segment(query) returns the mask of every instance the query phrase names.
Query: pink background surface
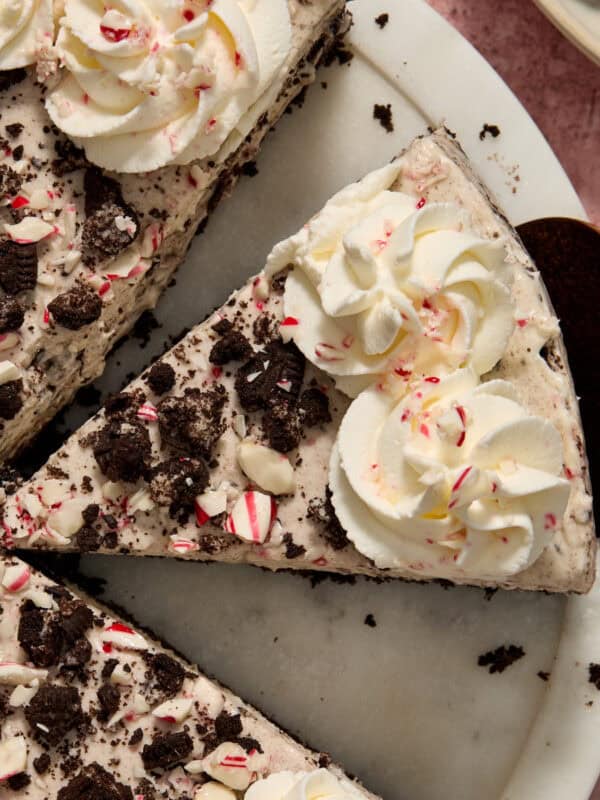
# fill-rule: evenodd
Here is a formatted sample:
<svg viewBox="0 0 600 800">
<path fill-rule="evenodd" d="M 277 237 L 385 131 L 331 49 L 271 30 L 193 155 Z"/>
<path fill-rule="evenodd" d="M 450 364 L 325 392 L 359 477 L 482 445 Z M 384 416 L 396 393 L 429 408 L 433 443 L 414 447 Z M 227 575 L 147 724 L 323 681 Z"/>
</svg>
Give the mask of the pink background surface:
<svg viewBox="0 0 600 800">
<path fill-rule="evenodd" d="M 548 140 L 565 169 L 581 198 L 590 218 L 596 225 L 600 225 L 600 70 L 559 33 L 530 0 L 427 0 L 431 5 L 445 16 L 487 59 L 519 98 Z M 600 800 L 600 785 L 599 781 L 590 800 Z M 598 755 L 600 767 L 600 745 Z"/>
<path fill-rule="evenodd" d="M 445 16 L 487 59 L 519 98 L 548 140 L 575 186 L 592 221 L 600 225 L 600 70 L 559 33 L 530 0 L 427 0 L 431 5 Z"/>
</svg>

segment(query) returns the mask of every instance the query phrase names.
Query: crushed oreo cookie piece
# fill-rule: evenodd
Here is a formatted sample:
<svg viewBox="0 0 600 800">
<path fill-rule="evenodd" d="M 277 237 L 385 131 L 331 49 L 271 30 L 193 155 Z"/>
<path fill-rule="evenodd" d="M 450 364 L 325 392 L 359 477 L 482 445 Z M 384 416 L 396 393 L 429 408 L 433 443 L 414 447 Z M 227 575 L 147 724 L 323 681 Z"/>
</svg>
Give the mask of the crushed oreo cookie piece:
<svg viewBox="0 0 600 800">
<path fill-rule="evenodd" d="M 62 647 L 62 632 L 55 616 L 38 608 L 31 600 L 27 600 L 21 605 L 20 618 L 17 634 L 18 641 L 30 660 L 36 667 L 47 668 L 58 664 Z"/>
<path fill-rule="evenodd" d="M 27 75 L 25 68 L 16 68 L 14 69 L 0 71 L 0 91 L 4 91 L 17 85 L 25 79 Z"/>
<path fill-rule="evenodd" d="M 31 290 L 36 286 L 38 269 L 37 244 L 18 244 L 9 240 L 0 241 L 0 286 L 9 295 L 15 295 L 23 291 Z"/>
<path fill-rule="evenodd" d="M 169 698 L 177 694 L 181 688 L 185 677 L 185 671 L 181 664 L 171 657 L 163 653 L 156 654 L 148 654 L 145 659 L 150 671 L 151 685 L 152 689 L 165 698 Z"/>
<path fill-rule="evenodd" d="M 49 769 L 51 762 L 50 756 L 45 751 L 38 757 L 33 760 L 33 766 L 35 770 L 38 775 L 43 775 Z"/>
<path fill-rule="evenodd" d="M 36 737 L 52 746 L 57 744 L 72 730 L 81 726 L 84 721 L 84 716 L 81 705 L 81 699 L 76 688 L 51 684 L 41 686 L 23 712 Z"/>
<path fill-rule="evenodd" d="M 143 738 L 143 732 L 142 728 L 138 728 L 133 731 L 128 741 L 128 746 L 135 746 L 141 742 Z"/>
<path fill-rule="evenodd" d="M 158 404 L 157 408 L 159 427 L 162 443 L 177 453 L 210 460 L 213 449 L 225 428 L 222 418 L 222 411 L 227 398 L 226 392 L 223 386 L 216 384 L 204 392 L 196 388 L 187 389 L 183 395 L 167 397 Z"/>
<path fill-rule="evenodd" d="M 600 664 L 595 663 L 591 662 L 588 666 L 588 681 L 596 687 L 596 689 L 600 691 Z"/>
<path fill-rule="evenodd" d="M 74 540 L 77 546 L 77 549 L 82 553 L 94 552 L 100 549 L 102 542 L 102 535 L 90 525 L 84 525 L 75 535 Z"/>
<path fill-rule="evenodd" d="M 369 627 L 374 628 L 378 625 L 377 624 L 373 614 L 372 613 L 368 613 L 365 618 L 364 620 L 364 624 Z"/>
<path fill-rule="evenodd" d="M 144 425 L 134 422 L 128 422 L 115 419 L 111 420 L 93 436 L 92 445 L 95 459 L 104 475 L 113 481 L 135 482 L 140 478 L 148 476 L 151 458 L 151 444 L 147 429 Z"/>
<path fill-rule="evenodd" d="M 326 394 L 316 387 L 312 387 L 305 390 L 302 394 L 300 398 L 298 407 L 301 421 L 306 427 L 312 427 L 331 422 L 331 416 L 329 408 L 329 400 Z"/>
<path fill-rule="evenodd" d="M 31 779 L 29 775 L 24 772 L 20 772 L 8 778 L 7 782 L 9 787 L 13 791 L 20 791 L 26 788 L 31 783 Z"/>
<path fill-rule="evenodd" d="M 221 337 L 213 346 L 209 355 L 209 361 L 214 364 L 220 365 L 224 365 L 232 361 L 240 361 L 249 357 L 253 351 L 249 341 L 240 331 L 230 330 Z"/>
<path fill-rule="evenodd" d="M 65 786 L 60 789 L 57 795 L 57 800 L 133 800 L 133 793 L 131 788 L 117 781 L 113 775 L 97 763 L 93 762 L 87 765 Z"/>
<path fill-rule="evenodd" d="M 478 666 L 488 667 L 490 674 L 498 673 L 499 674 L 525 655 L 525 650 L 520 646 L 512 644 L 508 646 L 500 646 L 494 650 L 484 653 L 478 657 Z"/>
<path fill-rule="evenodd" d="M 99 707 L 96 715 L 98 720 L 105 723 L 115 714 L 119 707 L 120 703 L 120 692 L 119 687 L 109 683 L 104 683 L 97 692 Z"/>
<path fill-rule="evenodd" d="M 205 463 L 196 459 L 175 457 L 160 463 L 153 468 L 150 481 L 150 491 L 153 499 L 159 505 L 169 507 L 170 516 L 181 521 L 189 516 L 194 510 L 195 498 L 204 491 L 209 482 L 210 475 Z"/>
<path fill-rule="evenodd" d="M 13 419 L 23 406 L 23 400 L 22 396 L 23 390 L 23 379 L 18 379 L 0 385 L 0 419 L 9 420 Z"/>
<path fill-rule="evenodd" d="M 173 368 L 170 364 L 163 362 L 158 362 L 152 366 L 147 377 L 147 381 L 152 391 L 158 395 L 161 395 L 171 390 L 175 384 L 175 372 Z"/>
<path fill-rule="evenodd" d="M 296 448 L 299 444 L 302 432 L 299 415 L 291 403 L 282 403 L 279 405 L 275 405 L 264 413 L 262 420 L 263 433 L 270 447 L 278 452 L 286 453 Z"/>
<path fill-rule="evenodd" d="M 211 326 L 213 331 L 215 331 L 218 335 L 223 336 L 229 332 L 233 330 L 233 324 L 230 320 L 226 318 L 222 318 L 215 323 Z"/>
<path fill-rule="evenodd" d="M 304 375 L 305 363 L 304 357 L 293 343 L 284 344 L 280 341 L 273 341 L 263 350 L 257 353 L 238 369 L 235 381 L 235 385 L 242 407 L 248 411 L 266 410 L 282 403 L 295 403 L 299 395 Z"/>
<path fill-rule="evenodd" d="M 243 732 L 243 726 L 240 714 L 230 714 L 223 710 L 215 719 L 214 723 L 215 727 L 215 734 L 220 741 L 234 741 Z"/>
<path fill-rule="evenodd" d="M 125 202 L 118 182 L 106 176 L 97 167 L 91 167 L 86 170 L 84 182 L 86 219 L 83 226 L 82 239 L 82 259 L 85 264 L 91 264 L 117 255 L 125 249 L 137 238 L 139 231 L 139 218 L 133 207 Z M 124 219 L 127 224 L 122 225 L 118 224 L 118 219 Z"/>
<path fill-rule="evenodd" d="M 126 421 L 137 422 L 137 411 L 142 404 L 146 401 L 146 395 L 140 389 L 136 389 L 130 392 L 122 392 L 108 396 L 104 406 L 105 413 L 107 417 L 121 421 Z"/>
<path fill-rule="evenodd" d="M 389 13 L 382 13 L 375 18 L 375 22 L 379 27 L 381 29 L 385 28 L 389 21 Z"/>
<path fill-rule="evenodd" d="M 100 318 L 102 311 L 102 300 L 90 285 L 82 282 L 77 284 L 66 292 L 59 295 L 48 304 L 48 309 L 56 323 L 70 330 L 78 330 Z"/>
<path fill-rule="evenodd" d="M 24 129 L 24 124 L 16 122 L 18 123 L 9 124 L 4 127 L 8 135 L 11 139 L 15 139 L 19 137 Z"/>
<path fill-rule="evenodd" d="M 52 163 L 52 170 L 59 178 L 74 171 L 85 168 L 89 166 L 84 150 L 78 147 L 70 139 L 59 139 L 55 142 L 54 147 L 57 157 Z"/>
<path fill-rule="evenodd" d="M 327 487 L 324 501 L 314 498 L 308 502 L 307 518 L 315 522 L 321 526 L 322 532 L 325 537 L 334 550 L 341 550 L 350 544 L 346 533 L 338 519 L 331 501 L 331 490 Z"/>
<path fill-rule="evenodd" d="M 141 753 L 142 760 L 146 771 L 150 771 L 160 768 L 164 769 L 173 767 L 185 759 L 193 751 L 193 742 L 190 736 L 185 732 L 179 732 L 168 734 L 157 734 L 151 743 L 144 746 Z"/>
<path fill-rule="evenodd" d="M 288 559 L 294 559 L 300 557 L 306 553 L 306 549 L 304 546 L 295 544 L 293 540 L 292 534 L 288 532 L 284 534 L 283 538 L 283 542 L 285 546 L 285 557 Z"/>
<path fill-rule="evenodd" d="M 15 297 L 7 296 L 2 296 L 0 299 L 0 334 L 16 331 L 21 327 L 24 321 L 25 311 L 22 305 Z"/>
<path fill-rule="evenodd" d="M 22 183 L 22 178 L 18 173 L 6 164 L 2 164 L 0 167 L 0 196 L 14 197 L 18 195 L 21 189 Z"/>
<path fill-rule="evenodd" d="M 378 121 L 387 133 L 392 133 L 394 130 L 393 119 L 392 115 L 391 104 L 384 105 L 382 104 L 374 104 L 373 109 L 373 118 Z"/>
</svg>

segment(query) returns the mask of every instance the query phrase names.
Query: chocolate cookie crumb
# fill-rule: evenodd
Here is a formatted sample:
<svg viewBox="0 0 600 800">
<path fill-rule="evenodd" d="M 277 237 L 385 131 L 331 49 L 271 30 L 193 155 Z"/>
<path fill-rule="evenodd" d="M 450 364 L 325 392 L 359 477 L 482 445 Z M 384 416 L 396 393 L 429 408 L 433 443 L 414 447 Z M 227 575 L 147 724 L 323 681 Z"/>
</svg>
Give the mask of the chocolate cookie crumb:
<svg viewBox="0 0 600 800">
<path fill-rule="evenodd" d="M 47 668 L 56 665 L 59 661 L 62 644 L 62 635 L 59 624 L 54 617 L 36 607 L 32 601 L 27 600 L 21 605 L 19 625 L 17 631 L 17 636 L 19 643 L 35 667 Z"/>
<path fill-rule="evenodd" d="M 373 109 L 373 118 L 378 121 L 387 133 L 390 133 L 394 131 L 394 127 L 392 117 L 391 104 L 384 105 L 382 104 L 374 104 Z"/>
<path fill-rule="evenodd" d="M 185 677 L 185 672 L 181 664 L 171 657 L 163 653 L 149 655 L 146 659 L 152 675 L 154 687 L 164 697 L 169 698 L 177 694 L 181 688 Z"/>
<path fill-rule="evenodd" d="M 588 666 L 588 676 L 589 683 L 593 684 L 600 692 L 600 664 L 595 663 L 591 662 Z"/>
<path fill-rule="evenodd" d="M 242 733 L 243 727 L 240 714 L 230 714 L 224 710 L 215 718 L 215 734 L 220 741 L 229 741 L 234 740 Z"/>
<path fill-rule="evenodd" d="M 331 501 L 331 490 L 327 487 L 324 501 L 316 498 L 311 499 L 308 504 L 307 518 L 312 520 L 321 526 L 323 533 L 327 540 L 334 550 L 340 550 L 346 547 L 349 543 L 346 533 L 338 519 Z"/>
<path fill-rule="evenodd" d="M 164 769 L 173 767 L 187 757 L 193 749 L 193 742 L 190 736 L 184 732 L 179 732 L 170 734 L 157 734 L 151 744 L 144 745 L 141 755 L 144 767 L 148 771 L 160 768 Z"/>
<path fill-rule="evenodd" d="M 20 772 L 8 778 L 7 782 L 10 789 L 14 791 L 19 791 L 25 788 L 30 784 L 31 780 L 30 776 L 24 772 Z"/>
<path fill-rule="evenodd" d="M 364 620 L 364 624 L 368 626 L 368 627 L 375 628 L 377 625 L 376 621 L 373 614 L 369 613 L 370 614 L 367 614 Z"/>
<path fill-rule="evenodd" d="M 100 318 L 102 310 L 102 300 L 90 285 L 79 283 L 66 292 L 59 295 L 48 304 L 48 309 L 56 323 L 70 330 L 78 330 Z"/>
<path fill-rule="evenodd" d="M 91 167 L 86 170 L 84 182 L 86 219 L 83 226 L 82 239 L 82 259 L 85 264 L 91 264 L 97 261 L 116 256 L 125 249 L 137 238 L 139 231 L 139 220 L 136 211 L 124 201 L 119 183 L 105 175 L 97 167 Z M 126 220 L 124 225 L 118 224 L 120 219 Z"/>
<path fill-rule="evenodd" d="M 67 174 L 79 169 L 85 168 L 90 165 L 85 156 L 84 150 L 78 147 L 70 139 L 59 139 L 54 143 L 54 148 L 58 157 L 52 163 L 52 170 L 58 177 L 62 177 Z"/>
<path fill-rule="evenodd" d="M 269 445 L 273 449 L 281 453 L 286 453 L 296 448 L 299 444 L 302 432 L 299 417 L 294 408 L 289 403 L 281 403 L 268 410 L 264 415 L 262 421 L 263 431 Z"/>
<path fill-rule="evenodd" d="M 545 682 L 549 681 L 550 673 L 546 671 L 538 671 L 537 674 L 538 677 Z"/>
<path fill-rule="evenodd" d="M 0 72 L 0 91 L 4 91 L 24 81 L 27 75 L 25 68 L 17 68 Z"/>
<path fill-rule="evenodd" d="M 57 795 L 57 800 L 133 800 L 133 794 L 130 788 L 116 780 L 114 776 L 97 763 L 93 762 L 82 769 L 80 773 L 71 780 L 68 785 L 60 789 Z"/>
<path fill-rule="evenodd" d="M 94 456 L 102 472 L 111 480 L 116 481 L 135 482 L 141 477 L 146 477 L 149 473 L 151 457 L 151 445 L 147 429 L 142 424 L 129 422 L 122 422 L 117 419 L 110 421 L 94 435 L 92 444 Z"/>
<path fill-rule="evenodd" d="M 37 244 L 18 244 L 9 240 L 0 241 L 0 285 L 8 295 L 15 295 L 23 291 L 27 291 L 36 287 L 38 266 Z"/>
<path fill-rule="evenodd" d="M 136 728 L 128 740 L 128 746 L 135 746 L 141 742 L 143 738 L 143 730 L 140 728 Z"/>
<path fill-rule="evenodd" d="M 295 403 L 299 395 L 304 375 L 305 363 L 304 357 L 293 343 L 284 344 L 280 341 L 273 341 L 263 350 L 257 353 L 238 369 L 235 381 L 235 387 L 244 411 L 255 411 L 275 407 L 283 403 L 287 404 Z"/>
<path fill-rule="evenodd" d="M 381 29 L 385 28 L 389 20 L 389 14 L 387 13 L 382 13 L 377 17 L 375 18 L 375 22 L 379 27 Z"/>
<path fill-rule="evenodd" d="M 501 132 L 498 126 L 494 124 L 490 125 L 485 123 L 479 133 L 479 138 L 482 142 L 486 137 L 489 133 L 493 138 L 497 138 Z"/>
<path fill-rule="evenodd" d="M 331 416 L 329 408 L 329 400 L 326 394 L 315 386 L 304 391 L 300 397 L 299 404 L 300 419 L 305 426 L 310 427 L 331 422 Z"/>
<path fill-rule="evenodd" d="M 50 756 L 45 751 L 41 755 L 33 760 L 33 766 L 38 775 L 43 775 L 47 771 L 50 766 L 51 762 Z"/>
<path fill-rule="evenodd" d="M 182 396 L 170 396 L 161 401 L 157 408 L 159 428 L 163 444 L 169 447 L 178 454 L 204 458 L 210 460 L 213 449 L 225 428 L 222 419 L 222 411 L 227 398 L 224 387 L 216 383 L 209 389 L 203 392 L 196 388 L 186 390 Z"/>
<path fill-rule="evenodd" d="M 49 684 L 41 686 L 31 701 L 24 709 L 25 716 L 36 737 L 41 739 L 51 745 L 57 745 L 68 732 L 80 726 L 84 720 L 79 693 L 76 688 Z"/>
<path fill-rule="evenodd" d="M 0 385 L 0 419 L 9 420 L 13 419 L 22 407 L 23 403 L 22 395 L 23 389 L 23 383 L 22 379 L 13 380 Z"/>
<path fill-rule="evenodd" d="M 102 541 L 102 537 L 99 532 L 89 525 L 85 525 L 75 534 L 74 538 L 77 545 L 78 550 L 83 553 L 94 552 L 100 549 Z"/>
<path fill-rule="evenodd" d="M 301 545 L 295 544 L 293 540 L 292 534 L 288 532 L 284 534 L 283 538 L 283 542 L 285 545 L 285 557 L 288 559 L 294 559 L 303 555 L 306 553 L 306 548 Z"/>
<path fill-rule="evenodd" d="M 18 173 L 6 164 L 2 164 L 0 167 L 0 195 L 6 195 L 10 197 L 14 197 L 19 194 L 22 184 L 22 178 Z"/>
<path fill-rule="evenodd" d="M 13 123 L 5 126 L 5 129 L 8 135 L 11 139 L 15 139 L 19 137 L 22 132 L 24 128 L 24 124 L 16 122 L 18 123 Z"/>
<path fill-rule="evenodd" d="M 118 710 L 120 702 L 120 692 L 118 687 L 107 682 L 101 686 L 97 693 L 99 706 L 96 716 L 100 722 L 107 722 L 115 713 Z"/>
<path fill-rule="evenodd" d="M 19 301 L 15 298 L 10 296 L 4 296 L 0 298 L 0 334 L 16 331 L 21 327 L 24 321 L 25 310 Z"/>
<path fill-rule="evenodd" d="M 171 390 L 175 384 L 175 372 L 173 368 L 170 364 L 163 362 L 158 362 L 151 367 L 147 380 L 148 384 L 154 393 L 161 395 Z"/>
<path fill-rule="evenodd" d="M 150 490 L 152 497 L 157 504 L 169 507 L 170 516 L 177 519 L 182 523 L 194 509 L 195 498 L 204 491 L 209 482 L 209 472 L 205 463 L 196 459 L 175 457 L 160 463 L 153 468 L 150 483 Z"/>
<path fill-rule="evenodd" d="M 209 355 L 209 361 L 214 364 L 220 365 L 224 365 L 232 361 L 239 361 L 247 358 L 253 353 L 252 348 L 247 338 L 240 331 L 232 330 L 224 335 L 214 344 Z"/>
<path fill-rule="evenodd" d="M 478 661 L 478 666 L 489 667 L 489 674 L 501 673 L 515 662 L 525 656 L 525 651 L 521 646 L 513 645 L 506 646 L 502 645 L 495 649 L 479 656 Z"/>
</svg>

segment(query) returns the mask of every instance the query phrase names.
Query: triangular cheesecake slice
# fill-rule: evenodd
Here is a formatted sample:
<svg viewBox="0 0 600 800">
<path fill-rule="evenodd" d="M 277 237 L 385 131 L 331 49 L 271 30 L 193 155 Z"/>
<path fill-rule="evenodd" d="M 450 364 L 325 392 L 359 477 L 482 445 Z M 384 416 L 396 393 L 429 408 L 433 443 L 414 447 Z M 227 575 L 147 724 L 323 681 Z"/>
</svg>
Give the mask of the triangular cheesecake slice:
<svg viewBox="0 0 600 800">
<path fill-rule="evenodd" d="M 7 11 L 0 46 L 0 462 L 14 456 L 86 384 L 102 373 L 107 353 L 145 310 L 153 307 L 184 257 L 195 233 L 258 152 L 262 140 L 294 97 L 315 78 L 315 67 L 349 26 L 344 0 L 258 0 L 182 0 L 111 8 L 110 4 L 40 0 L 19 11 Z"/>
<path fill-rule="evenodd" d="M 10 546 L 149 555 L 250 563 L 273 569 L 317 570 L 422 580 L 437 578 L 473 585 L 563 592 L 588 590 L 594 577 L 595 542 L 585 452 L 577 402 L 558 325 L 539 274 L 517 237 L 473 173 L 456 141 L 443 131 L 415 140 L 398 160 L 341 191 L 297 235 L 275 247 L 266 268 L 72 436 L 33 478 L 7 496 L 4 514 L 5 543 Z"/>
<path fill-rule="evenodd" d="M 17 558 L 0 556 L 0 709 L 0 795 L 31 800 L 102 798 L 114 800 L 151 800 L 166 797 L 178 800 L 271 800 L 294 796 L 311 797 L 324 796 L 346 800 L 374 797 L 356 782 L 349 780 L 325 753 L 315 753 L 302 746 L 229 691 L 203 675 L 193 665 L 77 591 L 55 583 Z"/>
</svg>

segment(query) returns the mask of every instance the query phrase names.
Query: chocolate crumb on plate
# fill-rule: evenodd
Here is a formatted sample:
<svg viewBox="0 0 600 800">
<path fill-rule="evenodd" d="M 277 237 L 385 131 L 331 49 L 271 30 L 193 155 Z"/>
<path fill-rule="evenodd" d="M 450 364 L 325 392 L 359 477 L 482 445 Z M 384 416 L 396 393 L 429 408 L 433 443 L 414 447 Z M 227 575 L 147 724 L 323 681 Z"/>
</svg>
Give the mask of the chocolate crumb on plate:
<svg viewBox="0 0 600 800">
<path fill-rule="evenodd" d="M 600 691 L 600 664 L 595 663 L 591 662 L 588 666 L 588 681 L 596 687 L 596 689 Z"/>
<path fill-rule="evenodd" d="M 368 613 L 365 618 L 364 620 L 364 624 L 369 627 L 374 628 L 378 625 L 377 624 L 373 614 L 372 613 Z"/>
<path fill-rule="evenodd" d="M 550 673 L 549 672 L 541 670 L 537 672 L 537 677 L 539 677 L 542 681 L 546 682 L 548 681 L 550 677 Z"/>
<path fill-rule="evenodd" d="M 489 667 L 489 674 L 501 673 L 510 666 L 525 655 L 524 649 L 520 646 L 512 644 L 507 646 L 502 645 L 494 650 L 485 653 L 479 656 L 478 661 L 478 666 Z"/>
<path fill-rule="evenodd" d="M 387 13 L 382 13 L 377 17 L 375 18 L 375 22 L 379 27 L 381 29 L 385 28 L 389 20 L 389 14 Z"/>
<path fill-rule="evenodd" d="M 500 129 L 497 125 L 493 124 L 489 124 L 485 123 L 479 133 L 479 138 L 482 142 L 488 134 L 493 138 L 497 138 L 501 133 Z"/>
<path fill-rule="evenodd" d="M 374 104 L 373 109 L 373 118 L 378 121 L 387 133 L 390 133 L 394 131 L 393 119 L 392 115 L 391 104 L 384 105 L 382 104 Z"/>
</svg>

